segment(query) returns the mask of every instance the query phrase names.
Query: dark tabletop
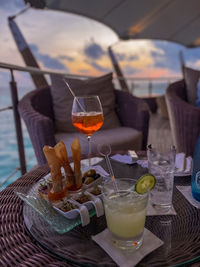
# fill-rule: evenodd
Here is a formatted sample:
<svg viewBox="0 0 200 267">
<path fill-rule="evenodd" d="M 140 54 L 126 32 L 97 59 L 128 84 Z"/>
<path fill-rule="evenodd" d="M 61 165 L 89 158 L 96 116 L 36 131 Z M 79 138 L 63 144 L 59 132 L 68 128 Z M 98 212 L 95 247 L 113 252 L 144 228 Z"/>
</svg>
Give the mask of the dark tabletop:
<svg viewBox="0 0 200 267">
<path fill-rule="evenodd" d="M 117 266 L 112 260 L 96 243 L 91 240 L 91 235 L 96 234 L 104 229 L 106 225 L 104 216 L 97 218 L 96 216 L 92 217 L 89 225 L 84 227 L 78 226 L 69 232 L 61 235 L 56 232 L 45 222 L 41 216 L 30 207 L 26 205 L 13 193 L 22 187 L 30 188 L 46 174 L 49 172 L 48 166 L 44 165 L 26 174 L 5 189 L 0 194 L 0 202 L 1 222 L 0 226 L 1 232 L 1 244 L 0 248 L 1 252 L 0 261 L 0 266 L 100 266 Z M 173 197 L 173 204 L 177 214 L 176 216 L 148 216 L 145 227 L 154 233 L 159 238 L 164 241 L 164 245 L 154 251 L 145 257 L 137 266 L 191 266 L 193 262 L 200 261 L 200 230 L 199 223 L 200 211 L 189 204 L 189 203 L 176 188 L 176 185 L 190 185 L 190 176 L 186 177 L 175 177 L 175 183 Z M 116 178 L 123 177 L 138 178 L 148 170 L 136 165 L 126 165 L 112 160 L 112 164 Z M 101 164 L 103 168 L 107 169 L 105 162 L 103 160 Z M 29 220 L 23 218 L 28 215 Z"/>
</svg>

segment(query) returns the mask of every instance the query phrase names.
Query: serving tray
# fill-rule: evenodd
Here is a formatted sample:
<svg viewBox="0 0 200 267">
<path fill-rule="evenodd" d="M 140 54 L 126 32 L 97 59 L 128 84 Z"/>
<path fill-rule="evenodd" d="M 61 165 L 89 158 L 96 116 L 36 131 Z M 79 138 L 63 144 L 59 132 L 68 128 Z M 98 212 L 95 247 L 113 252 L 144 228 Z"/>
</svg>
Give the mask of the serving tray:
<svg viewBox="0 0 200 267">
<path fill-rule="evenodd" d="M 50 205 L 49 202 L 41 198 L 38 194 L 38 189 L 40 185 L 41 182 L 44 182 L 44 177 L 40 180 L 30 188 L 21 188 L 23 189 L 18 188 L 16 192 L 15 192 L 17 196 L 30 206 L 49 224 L 54 230 L 60 234 L 62 234 L 66 233 L 82 223 L 81 219 L 80 214 L 77 214 L 77 210 L 73 212 L 76 212 L 77 216 L 63 216 L 62 212 L 60 212 Z M 102 177 L 102 173 L 105 175 L 106 174 L 104 170 L 99 166 L 95 166 L 96 171 L 101 175 L 101 179 L 99 180 L 101 181 L 108 178 L 109 177 L 103 176 Z M 93 217 L 96 213 L 95 207 L 94 205 L 90 205 L 88 209 L 89 217 Z M 90 190 L 87 186 L 84 190 Z"/>
</svg>

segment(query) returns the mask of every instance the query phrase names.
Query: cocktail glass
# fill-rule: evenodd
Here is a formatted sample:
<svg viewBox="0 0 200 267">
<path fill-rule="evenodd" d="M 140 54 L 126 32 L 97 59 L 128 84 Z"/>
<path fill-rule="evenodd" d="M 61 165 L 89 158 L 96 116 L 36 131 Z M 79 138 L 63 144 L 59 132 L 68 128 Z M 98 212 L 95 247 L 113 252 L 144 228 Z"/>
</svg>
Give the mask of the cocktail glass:
<svg viewBox="0 0 200 267">
<path fill-rule="evenodd" d="M 137 181 L 133 179 L 124 178 L 120 179 L 115 179 L 117 185 L 118 191 L 114 188 L 112 180 L 107 181 L 104 183 L 102 191 L 103 195 L 103 201 L 104 205 L 107 224 L 113 243 L 118 248 L 126 250 L 126 249 L 130 249 L 134 250 L 139 248 L 142 244 L 143 240 L 143 234 L 146 217 L 146 212 L 148 200 L 148 193 L 143 194 L 139 194 L 134 190 L 136 182 Z"/>
<path fill-rule="evenodd" d="M 86 135 L 88 142 L 89 147 L 88 151 L 89 167 L 91 164 L 91 142 L 90 142 L 92 134 L 99 130 L 103 124 L 104 119 L 102 107 L 100 100 L 98 96 L 85 96 L 81 97 L 75 97 L 73 102 L 72 111 L 72 122 L 75 128 L 82 133 Z"/>
</svg>

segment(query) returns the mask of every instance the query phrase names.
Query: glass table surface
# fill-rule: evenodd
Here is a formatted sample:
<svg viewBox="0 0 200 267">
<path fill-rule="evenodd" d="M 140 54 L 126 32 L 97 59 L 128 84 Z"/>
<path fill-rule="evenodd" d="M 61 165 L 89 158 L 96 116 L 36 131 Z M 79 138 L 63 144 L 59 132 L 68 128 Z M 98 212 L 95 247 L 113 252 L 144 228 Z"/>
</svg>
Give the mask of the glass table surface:
<svg viewBox="0 0 200 267">
<path fill-rule="evenodd" d="M 147 216 L 145 227 L 161 239 L 165 244 L 146 256 L 137 266 L 185 266 L 200 259 L 200 229 L 199 225 L 200 219 L 200 211 L 189 204 L 182 194 L 176 189 L 176 185 L 190 185 L 190 175 L 183 177 L 175 177 L 173 200 L 173 205 L 178 215 L 174 216 L 167 215 L 163 216 Z M 97 234 L 106 228 L 105 216 L 97 217 L 93 216 L 89 225 L 83 227 L 78 225 L 70 231 L 64 234 L 60 234 L 52 228 L 48 222 L 38 213 L 31 206 L 24 203 L 23 213 L 25 224 L 29 232 L 37 242 L 54 254 L 66 261 L 82 266 L 116 266 L 116 264 L 101 247 L 91 240 L 91 236 Z M 136 164 L 128 165 L 111 160 L 116 178 L 137 178 L 149 171 Z M 106 171 L 107 169 L 104 159 L 100 164 Z"/>
</svg>

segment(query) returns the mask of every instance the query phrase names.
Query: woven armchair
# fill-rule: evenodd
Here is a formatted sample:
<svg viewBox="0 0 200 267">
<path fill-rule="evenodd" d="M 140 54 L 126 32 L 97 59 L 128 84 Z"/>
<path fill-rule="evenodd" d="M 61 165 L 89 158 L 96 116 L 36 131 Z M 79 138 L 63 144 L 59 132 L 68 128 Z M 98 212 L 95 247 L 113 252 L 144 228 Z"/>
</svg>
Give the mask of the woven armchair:
<svg viewBox="0 0 200 267">
<path fill-rule="evenodd" d="M 54 115 L 51 95 L 50 88 L 45 88 L 43 89 L 37 89 L 27 94 L 19 101 L 18 108 L 19 113 L 21 117 L 25 123 L 33 146 L 39 166 L 47 162 L 45 158 L 42 149 L 44 145 L 48 145 L 53 146 L 56 144 L 54 121 Z M 142 133 L 142 144 L 140 150 L 146 149 L 148 132 L 149 126 L 149 109 L 146 103 L 142 99 L 135 97 L 128 93 L 123 91 L 115 90 L 116 102 L 116 112 L 122 126 L 127 127 L 133 128 Z M 123 136 L 120 138 L 123 139 Z"/>
<path fill-rule="evenodd" d="M 170 120 L 170 124 L 172 132 L 173 140 L 178 152 L 184 152 L 188 156 L 193 156 L 195 145 L 200 133 L 200 108 L 196 107 L 192 105 L 187 102 L 187 97 L 184 80 L 183 80 L 170 84 L 166 91 L 166 98 L 169 115 Z"/>
</svg>

